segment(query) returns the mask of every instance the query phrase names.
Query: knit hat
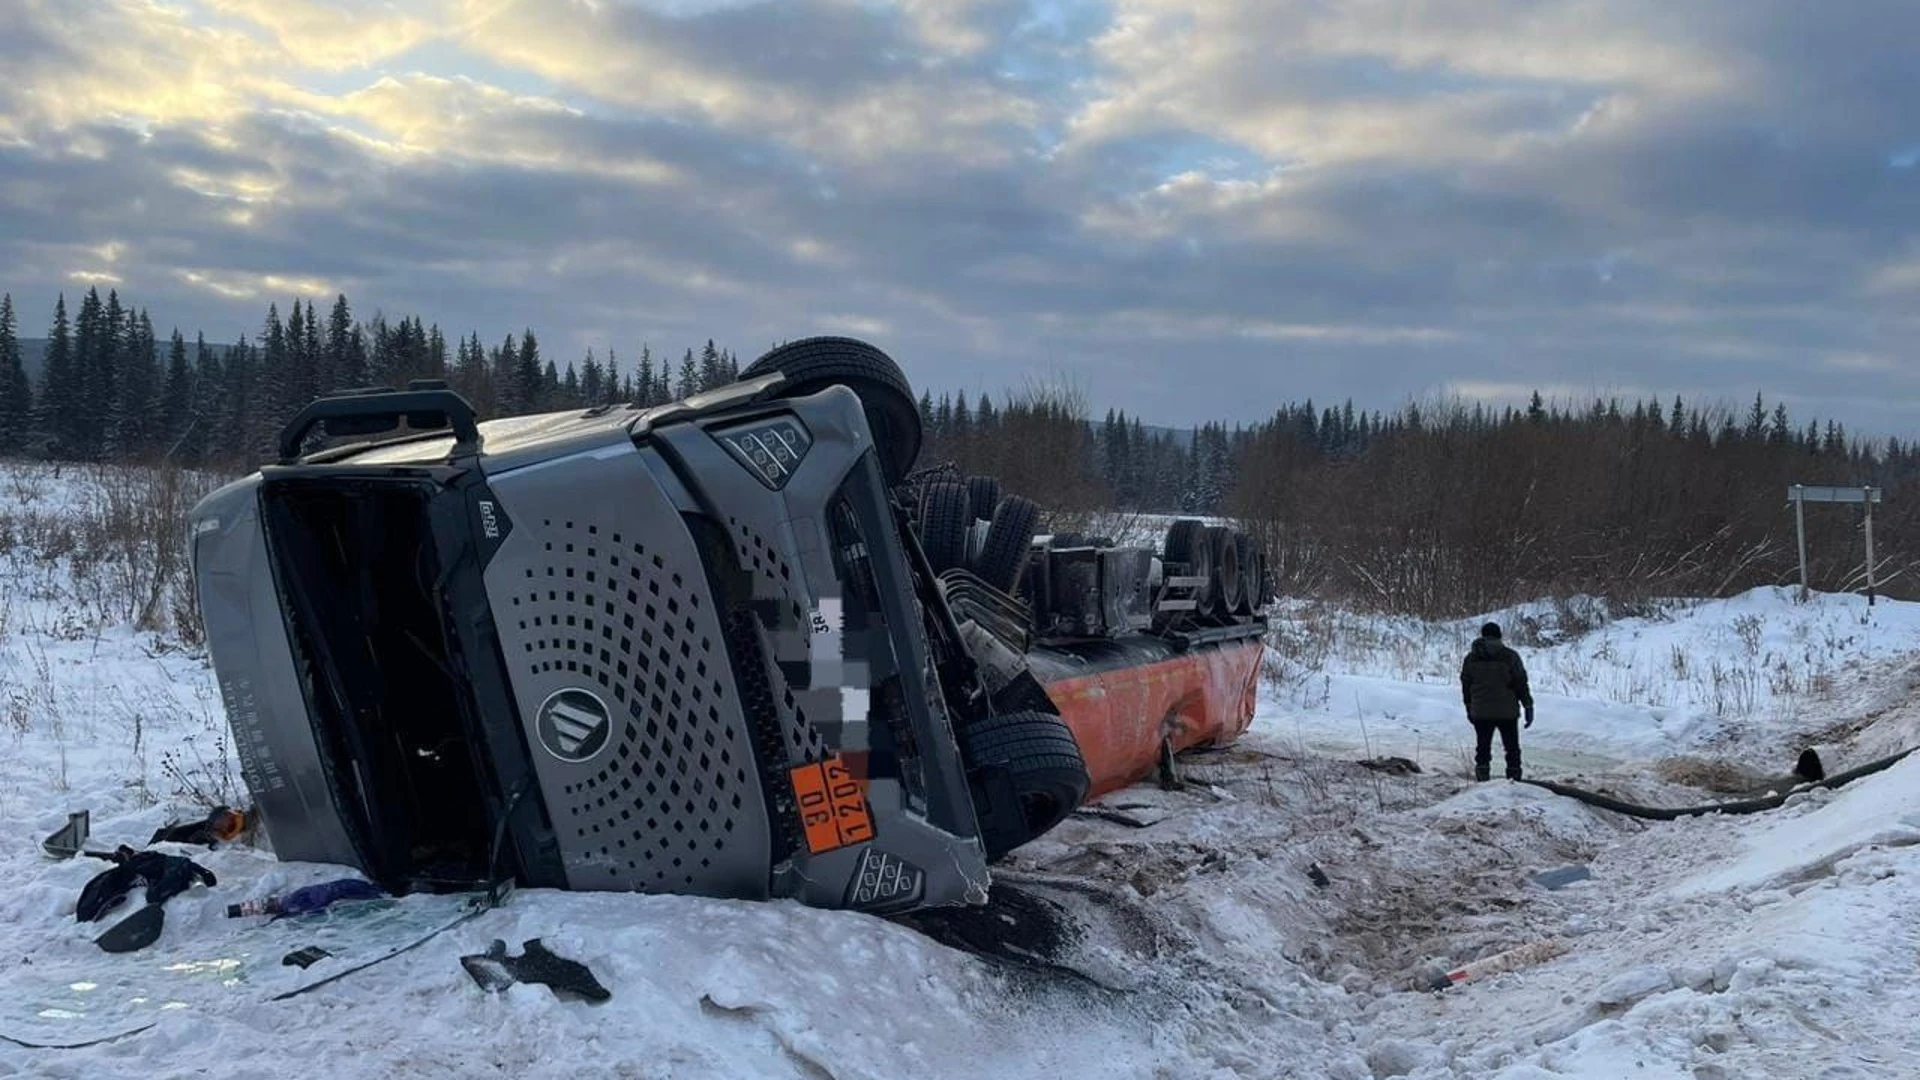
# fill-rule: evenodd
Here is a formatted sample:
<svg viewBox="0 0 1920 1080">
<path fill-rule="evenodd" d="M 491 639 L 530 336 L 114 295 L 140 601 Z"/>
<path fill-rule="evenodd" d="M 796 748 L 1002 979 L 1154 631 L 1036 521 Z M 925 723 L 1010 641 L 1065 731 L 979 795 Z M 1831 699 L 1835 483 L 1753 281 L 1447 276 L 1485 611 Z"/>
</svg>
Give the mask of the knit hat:
<svg viewBox="0 0 1920 1080">
<path fill-rule="evenodd" d="M 1498 639 L 1502 638 L 1502 632 L 1500 626 L 1496 623 L 1491 621 L 1486 623 L 1481 627 L 1480 633 L 1483 638 Z"/>
</svg>

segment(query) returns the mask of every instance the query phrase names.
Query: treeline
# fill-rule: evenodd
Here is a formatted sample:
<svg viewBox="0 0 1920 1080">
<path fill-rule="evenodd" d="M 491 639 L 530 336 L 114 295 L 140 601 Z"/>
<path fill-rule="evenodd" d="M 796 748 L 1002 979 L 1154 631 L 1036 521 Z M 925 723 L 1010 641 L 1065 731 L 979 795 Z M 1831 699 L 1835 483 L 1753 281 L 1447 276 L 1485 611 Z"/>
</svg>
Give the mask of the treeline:
<svg viewBox="0 0 1920 1080">
<path fill-rule="evenodd" d="M 1220 514 L 1237 475 L 1236 446 L 1245 443 L 1247 431 L 1214 424 L 1180 432 L 1152 427 L 1120 410 L 1109 410 L 1103 422 L 1088 422 L 1083 394 L 1060 387 L 1042 387 L 1007 396 L 999 404 L 983 393 L 970 405 L 965 396 L 922 394 L 920 409 L 927 436 L 922 458 L 935 462 L 952 462 L 968 472 L 1001 476 L 1012 490 L 1035 492 L 1044 504 L 1069 511 L 1102 510 Z"/>
<path fill-rule="evenodd" d="M 1790 484 L 1881 487 L 1885 500 L 1875 511 L 1876 581 L 1882 594 L 1919 598 L 1920 447 L 1895 439 L 1876 444 L 1850 438 L 1838 422 L 1795 422 L 1785 406 L 1757 396 L 1743 414 L 1718 404 L 1603 400 L 1576 408 L 1534 399 L 1526 409 L 1417 404 L 1389 413 L 1291 403 L 1250 427 L 1207 426 L 1175 435 L 1115 412 L 1102 421 L 1087 420 L 1075 396 L 1054 391 L 967 404 L 953 396 L 922 400 L 931 454 L 969 472 L 998 473 L 1016 490 L 1055 508 L 1213 514 L 1234 518 L 1263 538 L 1282 593 L 1327 597 L 1367 609 L 1441 617 L 1481 612 L 1537 597 L 1584 593 L 1628 601 L 1656 596 L 1719 596 L 1763 584 L 1798 581 L 1795 527 L 1785 494 Z M 1865 583 L 1863 521 L 1859 506 L 1808 505 L 1806 521 L 1810 580 L 1815 589 L 1862 589 Z M 1014 429 L 1046 429 L 1044 440 Z"/>
<path fill-rule="evenodd" d="M 269 452 L 274 435 L 302 407 L 324 391 L 355 386 L 402 386 L 412 379 L 444 379 L 486 418 L 628 401 L 654 405 L 735 380 L 739 367 L 736 356 L 708 341 L 698 354 L 688 347 L 675 365 L 644 347 L 628 366 L 610 349 L 603 360 L 592 351 L 562 367 L 543 352 L 531 328 L 489 346 L 475 332 L 450 343 L 440 328 L 416 318 L 356 320 L 346 296 L 338 296 L 324 320 L 316 304 L 295 299 L 286 315 L 270 304 L 259 333 L 222 345 L 197 334 L 191 342 L 176 328 L 162 344 L 148 312 L 123 303 L 116 289 L 104 297 L 90 288 L 70 314 L 64 294 L 55 303 L 38 386 L 24 372 L 17 313 L 10 296 L 0 296 L 0 453 L 86 461 L 168 461 L 183 465 L 220 464 L 249 467 Z"/>
<path fill-rule="evenodd" d="M 1358 607 L 1431 616 L 1464 615 L 1538 597 L 1584 592 L 1623 600 L 1659 595 L 1714 596 L 1798 579 L 1788 484 L 1878 486 L 1886 495 L 1876 512 L 1877 580 L 1886 595 L 1919 597 L 1920 451 L 1911 441 L 1852 439 L 1838 422 L 1799 421 L 1758 395 L 1741 411 L 1717 404 L 1606 400 L 1571 406 L 1535 398 L 1526 409 L 1440 404 L 1384 412 L 1288 403 L 1261 424 L 1168 431 L 1116 410 L 1094 419 L 1081 391 L 1050 385 L 1000 397 L 926 393 L 919 402 L 927 435 L 921 463 L 992 475 L 1055 512 L 1127 511 L 1231 516 L 1262 536 L 1283 593 L 1329 597 Z M 25 375 L 13 302 L 0 296 L 0 454 L 252 467 L 293 413 L 324 389 L 443 377 L 486 417 L 622 402 L 657 404 L 734 380 L 740 363 L 711 341 L 671 362 L 643 347 L 629 364 L 610 352 L 557 364 L 529 329 L 490 345 L 473 332 L 453 340 L 418 318 L 357 320 L 343 295 L 323 319 L 316 305 L 296 299 L 285 317 L 269 306 L 259 333 L 222 346 L 174 332 L 161 343 L 147 313 L 90 289 L 70 318 L 64 297 L 56 303 L 39 385 Z M 1809 506 L 1806 536 L 1814 587 L 1857 590 L 1865 584 L 1859 507 Z"/>
<path fill-rule="evenodd" d="M 1759 585 L 1793 583 L 1798 577 L 1795 527 L 1786 492 L 1790 484 L 1881 487 L 1886 501 L 1875 510 L 1876 576 L 1885 594 L 1920 597 L 1913 571 L 1920 548 L 1920 456 L 1912 442 L 1851 440 L 1838 422 L 1796 424 L 1785 407 L 1757 396 L 1743 415 L 1723 406 L 1601 401 L 1577 409 L 1549 406 L 1536 397 L 1527 410 L 1411 406 L 1361 432 L 1325 429 L 1325 414 L 1286 409 L 1244 437 L 1228 510 L 1262 532 L 1284 591 L 1334 596 L 1365 607 L 1432 616 L 1463 615 L 1538 597 L 1584 593 L 1628 601 L 1655 596 L 1722 596 Z M 1862 515 L 1858 506 L 1808 505 L 1806 519 L 1810 579 L 1815 589 L 1861 589 L 1865 584 Z"/>
</svg>

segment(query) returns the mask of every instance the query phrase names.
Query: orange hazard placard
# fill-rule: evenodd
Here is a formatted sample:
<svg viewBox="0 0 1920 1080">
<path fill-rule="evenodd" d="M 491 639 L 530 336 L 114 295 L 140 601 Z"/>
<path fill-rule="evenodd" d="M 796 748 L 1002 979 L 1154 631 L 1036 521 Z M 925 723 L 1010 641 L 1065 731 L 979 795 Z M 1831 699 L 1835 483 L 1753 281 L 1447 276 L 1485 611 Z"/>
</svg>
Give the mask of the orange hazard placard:
<svg viewBox="0 0 1920 1080">
<path fill-rule="evenodd" d="M 871 817 L 863 796 L 862 787 L 837 754 L 823 762 L 811 763 L 794 768 L 790 774 L 803 822 L 809 850 L 817 854 L 871 840 L 875 834 Z"/>
</svg>

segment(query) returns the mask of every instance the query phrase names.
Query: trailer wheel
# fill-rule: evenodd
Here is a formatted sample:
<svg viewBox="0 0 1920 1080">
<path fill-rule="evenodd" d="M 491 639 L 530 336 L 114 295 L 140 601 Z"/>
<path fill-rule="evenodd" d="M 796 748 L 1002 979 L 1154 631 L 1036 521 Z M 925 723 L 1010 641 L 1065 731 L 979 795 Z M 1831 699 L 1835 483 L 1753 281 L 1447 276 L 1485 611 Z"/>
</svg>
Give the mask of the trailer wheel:
<svg viewBox="0 0 1920 1080">
<path fill-rule="evenodd" d="M 1018 586 L 1030 555 L 1039 515 L 1038 505 L 1022 496 L 1006 496 L 996 507 L 974 571 L 990 585 L 1010 593 Z"/>
<path fill-rule="evenodd" d="M 1249 597 L 1249 604 L 1252 614 L 1259 615 L 1265 613 L 1273 598 L 1273 587 L 1266 552 L 1256 543 L 1253 548 L 1254 558 L 1254 570 L 1251 578 L 1252 588 Z"/>
<path fill-rule="evenodd" d="M 1264 602 L 1257 598 L 1261 588 L 1257 552 L 1253 541 L 1243 532 L 1236 530 L 1231 533 L 1231 543 L 1236 552 L 1241 586 L 1237 600 L 1229 613 L 1238 616 L 1251 616 L 1258 605 Z"/>
<path fill-rule="evenodd" d="M 1190 576 L 1203 579 L 1202 583 L 1194 588 L 1192 595 L 1198 606 L 1194 612 L 1195 616 L 1203 616 L 1211 610 L 1215 593 L 1212 550 L 1206 542 L 1204 522 L 1188 519 L 1174 522 L 1169 528 L 1165 543 L 1165 560 L 1170 563 L 1185 564 L 1183 574 L 1175 575 L 1170 572 L 1168 576 Z"/>
<path fill-rule="evenodd" d="M 968 485 L 950 481 L 928 483 L 924 489 L 920 509 L 920 530 L 922 545 L 932 569 L 936 574 L 965 565 L 968 532 L 973 520 Z"/>
<path fill-rule="evenodd" d="M 985 476 L 970 476 L 966 481 L 973 513 L 976 519 L 990 520 L 1003 495 L 1001 482 L 996 478 Z"/>
<path fill-rule="evenodd" d="M 867 342 L 845 337 L 822 336 L 793 341 L 770 350 L 741 371 L 742 380 L 778 373 L 785 377 L 775 392 L 782 395 L 811 394 L 832 385 L 846 385 L 861 398 L 887 481 L 895 485 L 908 474 L 918 456 L 923 438 L 922 422 L 912 390 L 899 366 L 883 351 Z"/>
<path fill-rule="evenodd" d="M 1214 585 L 1212 603 L 1207 613 L 1222 617 L 1231 617 L 1237 610 L 1242 598 L 1243 588 L 1238 549 L 1233 539 L 1232 531 L 1222 526 L 1207 526 L 1202 540 L 1214 560 L 1213 575 Z"/>
<path fill-rule="evenodd" d="M 1079 807 L 1091 783 L 1083 755 L 1067 724 L 1058 716 L 1041 712 L 1018 712 L 984 718 L 964 728 L 963 742 L 969 769 L 979 771 L 1004 770 L 1015 805 L 995 805 L 992 784 L 976 794 L 976 805 L 986 807 L 981 819 L 982 839 L 988 857 L 993 860 L 1051 830 Z"/>
</svg>

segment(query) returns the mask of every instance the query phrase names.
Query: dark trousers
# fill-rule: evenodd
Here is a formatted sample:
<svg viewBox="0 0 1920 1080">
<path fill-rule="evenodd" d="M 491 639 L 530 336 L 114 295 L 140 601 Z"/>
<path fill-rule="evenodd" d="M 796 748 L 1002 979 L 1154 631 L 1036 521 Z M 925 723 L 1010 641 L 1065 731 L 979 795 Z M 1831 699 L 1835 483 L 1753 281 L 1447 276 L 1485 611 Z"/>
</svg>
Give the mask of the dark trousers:
<svg viewBox="0 0 1920 1080">
<path fill-rule="evenodd" d="M 1500 736 L 1505 754 L 1506 778 L 1514 780 L 1521 779 L 1520 722 L 1518 718 L 1508 719 L 1487 719 L 1473 718 L 1472 723 L 1476 731 L 1475 774 L 1476 780 L 1487 780 L 1490 776 L 1492 743 L 1496 730 Z"/>
</svg>

